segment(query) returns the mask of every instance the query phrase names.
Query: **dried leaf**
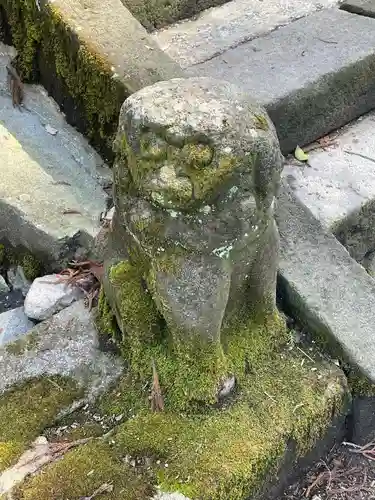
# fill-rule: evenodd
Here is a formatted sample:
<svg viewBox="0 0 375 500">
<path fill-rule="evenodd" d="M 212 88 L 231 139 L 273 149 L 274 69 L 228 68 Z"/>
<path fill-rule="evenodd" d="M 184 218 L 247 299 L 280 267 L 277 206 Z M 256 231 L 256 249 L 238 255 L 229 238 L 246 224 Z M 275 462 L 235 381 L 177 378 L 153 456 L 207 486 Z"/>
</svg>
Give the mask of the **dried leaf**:
<svg viewBox="0 0 375 500">
<path fill-rule="evenodd" d="M 294 153 L 295 158 L 299 161 L 303 162 L 307 162 L 309 158 L 308 154 L 307 154 L 298 146 L 297 146 Z"/>
<path fill-rule="evenodd" d="M 153 380 L 150 399 L 151 399 L 151 410 L 154 412 L 163 411 L 164 409 L 164 403 L 161 391 L 158 374 L 156 368 L 154 359 L 152 362 L 153 374 Z"/>
</svg>

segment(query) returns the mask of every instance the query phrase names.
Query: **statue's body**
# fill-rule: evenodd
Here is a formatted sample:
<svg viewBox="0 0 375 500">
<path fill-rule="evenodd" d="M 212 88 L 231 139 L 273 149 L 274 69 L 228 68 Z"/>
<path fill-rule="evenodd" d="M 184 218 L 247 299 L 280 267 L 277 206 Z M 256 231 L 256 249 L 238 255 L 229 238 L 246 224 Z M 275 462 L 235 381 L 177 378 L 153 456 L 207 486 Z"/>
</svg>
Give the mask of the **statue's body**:
<svg viewBox="0 0 375 500">
<path fill-rule="evenodd" d="M 283 162 L 275 130 L 263 108 L 251 102 L 230 85 L 201 78 L 163 82 L 144 89 L 127 99 L 122 108 L 116 144 L 117 156 L 114 168 L 114 183 L 115 215 L 112 226 L 112 248 L 118 248 L 120 257 L 107 259 L 106 294 L 125 338 L 136 338 L 140 348 L 165 337 L 165 325 L 168 332 L 168 346 L 179 353 L 209 350 L 204 356 L 221 359 L 221 332 L 236 322 L 260 320 L 275 310 L 278 234 L 273 215 L 274 202 Z M 228 381 L 224 359 L 213 372 L 214 385 L 217 372 L 223 388 Z M 184 360 L 193 358 L 196 354 L 183 355 Z M 134 347 L 127 347 L 128 352 L 135 351 Z M 115 267 L 122 260 L 122 267 Z"/>
</svg>

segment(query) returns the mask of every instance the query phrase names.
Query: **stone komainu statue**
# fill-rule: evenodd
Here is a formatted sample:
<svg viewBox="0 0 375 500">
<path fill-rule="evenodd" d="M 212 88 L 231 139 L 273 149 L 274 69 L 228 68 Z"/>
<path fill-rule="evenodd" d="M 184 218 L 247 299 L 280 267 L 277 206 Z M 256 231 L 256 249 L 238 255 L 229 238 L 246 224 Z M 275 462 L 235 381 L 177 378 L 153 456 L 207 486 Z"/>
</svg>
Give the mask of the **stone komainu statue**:
<svg viewBox="0 0 375 500">
<path fill-rule="evenodd" d="M 275 300 L 278 247 L 278 233 L 273 215 L 274 203 L 283 163 L 276 132 L 264 109 L 229 84 L 204 78 L 191 78 L 162 82 L 146 88 L 129 97 L 122 106 L 116 143 L 117 156 L 114 168 L 115 215 L 112 227 L 110 256 L 106 262 L 105 293 L 124 335 L 134 335 L 135 328 L 143 342 L 147 342 L 155 333 L 157 317 L 165 323 L 173 341 L 193 338 L 219 344 L 222 328 L 234 321 L 259 318 L 275 309 Z M 144 295 L 140 306 L 139 295 Z"/>
</svg>

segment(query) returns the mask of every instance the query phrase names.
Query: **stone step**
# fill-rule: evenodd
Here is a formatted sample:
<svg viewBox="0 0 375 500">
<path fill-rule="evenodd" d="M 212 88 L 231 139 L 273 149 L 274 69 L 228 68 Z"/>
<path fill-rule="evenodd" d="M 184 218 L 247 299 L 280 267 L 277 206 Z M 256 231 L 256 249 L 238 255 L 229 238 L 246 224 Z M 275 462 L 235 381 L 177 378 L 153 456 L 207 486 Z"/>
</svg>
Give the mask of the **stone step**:
<svg viewBox="0 0 375 500">
<path fill-rule="evenodd" d="M 375 0 L 348 0 L 341 4 L 340 8 L 349 12 L 370 17 L 375 17 Z"/>
<path fill-rule="evenodd" d="M 375 81 L 373 77 L 375 66 L 375 19 L 346 12 L 337 8 L 333 8 L 320 11 L 295 21 L 264 36 L 239 45 L 205 61 L 188 68 L 188 73 L 195 76 L 207 76 L 228 81 L 241 86 L 252 98 L 265 105 L 277 129 L 283 152 L 290 152 L 298 145 L 306 144 L 340 127 L 375 107 Z"/>
<path fill-rule="evenodd" d="M 288 157 L 283 173 L 284 178 L 300 201 L 309 208 L 314 215 L 322 224 L 325 229 L 334 233 L 339 240 L 349 251 L 353 258 L 364 265 L 375 249 L 375 138 L 374 134 L 375 122 L 375 113 L 372 112 L 350 124 L 330 136 L 332 143 L 326 147 L 310 151 L 308 163 L 304 164 Z"/>
<path fill-rule="evenodd" d="M 53 263 L 69 258 L 81 247 L 88 249 L 98 231 L 100 215 L 106 208 L 107 196 L 101 186 L 108 174 L 108 169 L 97 154 L 80 134 L 67 124 L 54 101 L 48 97 L 42 87 L 24 85 L 25 99 L 23 109 L 13 107 L 8 85 L 6 67 L 13 52 L 11 48 L 0 45 L 0 159 L 1 171 L 0 194 L 0 238 L 8 240 L 14 245 L 23 245 Z"/>
<path fill-rule="evenodd" d="M 357 369 L 375 384 L 375 367 L 373 355 L 375 351 L 374 325 L 375 321 L 375 281 L 349 254 L 333 235 L 325 231 L 322 225 L 300 201 L 288 186 L 284 186 L 279 197 L 276 212 L 281 241 L 279 272 L 280 295 L 288 312 L 298 319 L 314 337 L 322 343 L 326 352 Z"/>
<path fill-rule="evenodd" d="M 196 19 L 189 19 L 153 33 L 153 37 L 162 49 L 183 68 L 206 61 L 231 48 L 265 34 L 296 19 L 301 18 L 318 10 L 336 5 L 338 0 L 290 0 L 286 2 L 282 0 L 268 0 L 264 2 L 257 0 L 234 0 L 221 6 L 205 10 Z"/>
</svg>

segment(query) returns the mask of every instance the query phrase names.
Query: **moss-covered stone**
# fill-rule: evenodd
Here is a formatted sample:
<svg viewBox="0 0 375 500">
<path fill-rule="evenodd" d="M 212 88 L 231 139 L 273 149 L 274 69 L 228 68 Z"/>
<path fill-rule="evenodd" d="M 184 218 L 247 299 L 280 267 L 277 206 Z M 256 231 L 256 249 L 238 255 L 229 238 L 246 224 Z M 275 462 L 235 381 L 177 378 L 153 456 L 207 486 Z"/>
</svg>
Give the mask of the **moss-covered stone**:
<svg viewBox="0 0 375 500">
<path fill-rule="evenodd" d="M 105 296 L 104 290 L 102 287 L 99 293 L 99 295 L 97 312 L 96 317 L 96 324 L 99 332 L 113 338 L 117 335 L 117 325 L 115 315 L 112 310 Z"/>
<path fill-rule="evenodd" d="M 19 245 L 20 246 L 13 247 L 9 244 L 5 244 L 0 247 L 0 265 L 3 264 L 7 266 L 21 266 L 24 272 L 26 280 L 32 281 L 43 274 L 44 270 L 44 267 L 41 261 L 41 259 L 34 255 L 27 249 L 23 246 Z M 1 251 L 2 253 L 2 261 L 1 258 Z"/>
<path fill-rule="evenodd" d="M 282 320 L 277 315 L 262 325 L 238 325 L 236 331 L 226 332 L 225 352 L 229 362 L 237 372 L 237 389 L 230 399 L 216 407 L 205 408 L 188 414 L 168 408 L 163 413 L 151 413 L 147 401 L 147 388 L 134 382 L 131 376 L 124 376 L 118 385 L 100 399 L 97 411 L 112 414 L 122 413 L 127 421 L 117 427 L 107 440 L 96 440 L 70 452 L 61 460 L 45 468 L 42 473 L 26 481 L 14 497 L 20 500 L 59 500 L 90 495 L 104 483 L 112 483 L 113 489 L 102 497 L 117 500 L 125 498 L 132 500 L 149 498 L 157 486 L 164 491 L 178 491 L 193 499 L 208 500 L 243 500 L 257 493 L 268 476 L 276 474 L 286 453 L 290 453 L 290 441 L 295 443 L 295 458 L 305 455 L 325 433 L 333 418 L 345 413 L 348 403 L 345 380 L 339 369 L 321 362 L 313 363 L 286 345 L 289 337 Z M 161 375 L 160 379 L 162 390 L 167 382 Z"/>
<path fill-rule="evenodd" d="M 101 441 L 95 441 L 70 452 L 61 460 L 46 468 L 43 473 L 32 478 L 13 495 L 16 500 L 60 500 L 86 498 L 90 496 L 104 484 L 112 485 L 113 489 L 103 493 L 99 498 L 108 499 L 144 500 L 152 496 L 153 488 L 147 480 L 147 473 L 143 476 L 132 470 L 130 466 L 126 465 L 119 455 L 116 455 L 108 444 Z"/>
<path fill-rule="evenodd" d="M 41 275 L 42 269 L 42 265 L 40 261 L 30 253 L 27 253 L 20 256 L 19 263 L 23 270 L 26 278 L 30 281 L 34 280 Z"/>
<path fill-rule="evenodd" d="M 203 413 L 188 416 L 169 412 L 156 415 L 143 411 L 136 417 L 123 424 L 114 439 L 118 449 L 135 457 L 150 457 L 159 486 L 165 491 L 178 491 L 190 497 L 210 500 L 225 499 L 241 500 L 256 492 L 267 474 L 277 469 L 291 439 L 296 443 L 297 455 L 304 455 L 324 433 L 330 424 L 333 415 L 339 415 L 345 408 L 348 401 L 343 377 L 321 365 L 317 365 L 318 371 L 311 371 L 311 366 L 302 363 L 298 354 L 285 350 L 285 330 L 277 320 L 270 331 L 266 326 L 239 331 L 227 344 L 227 355 L 238 370 L 238 390 L 231 402 L 218 409 L 207 410 Z"/>
<path fill-rule="evenodd" d="M 29 381 L 3 394 L 0 399 L 0 417 L 1 421 L 0 432 L 0 469 L 4 469 L 14 462 L 17 458 L 43 430 L 54 422 L 60 410 L 64 409 L 80 396 L 81 392 L 77 387 L 76 383 L 67 378 L 54 376 Z"/>
<path fill-rule="evenodd" d="M 38 3 L 33 0 L 0 0 L 1 12 L 10 28 L 13 43 L 18 52 L 16 64 L 21 77 L 25 81 L 37 81 L 42 78 L 44 86 L 52 92 L 56 99 L 68 107 L 73 105 L 79 112 L 70 117 L 74 123 L 91 141 L 98 149 L 106 154 L 110 154 L 121 105 L 127 96 L 124 85 L 114 78 L 109 62 L 85 43 L 67 25 L 57 9 L 51 4 L 43 5 L 43 9 L 39 10 Z"/>
<path fill-rule="evenodd" d="M 39 336 L 36 332 L 32 331 L 29 334 L 11 343 L 6 344 L 5 349 L 8 353 L 15 355 L 21 355 L 27 351 L 33 349 L 38 345 Z"/>
</svg>

